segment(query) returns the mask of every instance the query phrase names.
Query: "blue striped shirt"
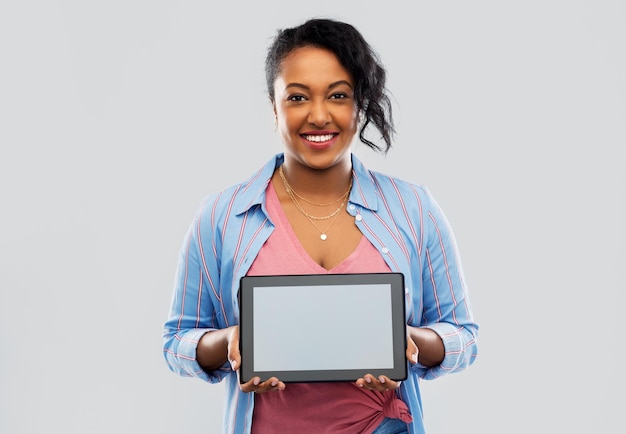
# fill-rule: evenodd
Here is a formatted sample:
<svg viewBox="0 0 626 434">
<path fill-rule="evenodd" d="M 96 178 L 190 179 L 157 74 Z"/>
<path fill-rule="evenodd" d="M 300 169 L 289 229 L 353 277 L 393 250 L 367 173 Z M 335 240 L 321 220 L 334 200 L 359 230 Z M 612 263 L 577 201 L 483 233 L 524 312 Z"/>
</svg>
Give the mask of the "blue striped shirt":
<svg viewBox="0 0 626 434">
<path fill-rule="evenodd" d="M 433 379 L 449 373 L 461 371 L 473 363 L 477 355 L 478 324 L 474 320 L 456 244 L 452 231 L 443 213 L 426 188 L 366 169 L 356 157 L 352 154 L 353 186 L 346 209 L 355 219 L 355 223 L 360 230 L 379 251 L 392 271 L 401 272 L 405 275 L 407 322 L 411 326 L 431 328 L 442 337 L 446 355 L 439 366 L 428 368 L 419 364 L 410 365 L 408 378 L 401 384 L 400 395 L 409 407 L 413 420 L 409 427 L 409 433 L 424 433 L 422 406 L 419 385 L 419 379 Z M 194 376 L 209 382 L 225 381 L 227 398 L 225 404 L 224 433 L 250 433 L 255 394 L 240 392 L 237 376 L 227 363 L 215 372 L 205 372 L 196 361 L 196 347 L 201 336 L 208 331 L 238 324 L 238 304 L 237 295 L 240 278 L 245 275 L 274 226 L 265 207 L 266 189 L 276 168 L 283 162 L 283 154 L 277 154 L 253 176 L 244 182 L 207 197 L 200 206 L 187 232 L 180 252 L 172 301 L 168 318 L 164 326 L 164 355 L 170 370 L 182 376 Z"/>
</svg>

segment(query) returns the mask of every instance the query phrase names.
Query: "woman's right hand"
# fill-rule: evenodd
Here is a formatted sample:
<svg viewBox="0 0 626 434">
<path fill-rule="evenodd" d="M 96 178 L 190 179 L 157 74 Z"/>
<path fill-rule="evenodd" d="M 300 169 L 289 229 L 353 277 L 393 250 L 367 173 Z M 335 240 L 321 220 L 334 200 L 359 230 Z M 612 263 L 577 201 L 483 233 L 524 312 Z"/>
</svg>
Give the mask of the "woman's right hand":
<svg viewBox="0 0 626 434">
<path fill-rule="evenodd" d="M 241 356 L 239 350 L 239 327 L 240 326 L 236 325 L 228 328 L 227 341 L 227 358 L 233 370 L 233 371 L 237 371 L 241 364 Z"/>
<path fill-rule="evenodd" d="M 260 377 L 256 376 L 249 381 L 240 385 L 240 389 L 245 392 L 263 393 L 278 390 L 284 390 L 285 384 L 276 377 L 272 377 L 265 381 L 261 381 Z M 241 365 L 241 356 L 239 350 L 239 326 L 232 326 L 228 334 L 227 353 L 227 357 L 232 369 L 239 374 L 238 370 Z"/>
</svg>

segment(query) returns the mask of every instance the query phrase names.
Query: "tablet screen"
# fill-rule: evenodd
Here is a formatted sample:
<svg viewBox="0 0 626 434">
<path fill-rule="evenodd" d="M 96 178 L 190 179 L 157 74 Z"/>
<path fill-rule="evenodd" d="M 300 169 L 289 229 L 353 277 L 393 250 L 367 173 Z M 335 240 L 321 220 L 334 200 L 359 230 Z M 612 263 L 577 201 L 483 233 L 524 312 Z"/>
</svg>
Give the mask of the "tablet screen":
<svg viewBox="0 0 626 434">
<path fill-rule="evenodd" d="M 257 375 L 263 380 L 275 376 L 285 382 L 336 381 L 353 381 L 368 373 L 375 375 L 383 374 L 395 380 L 406 378 L 406 362 L 405 355 L 406 333 L 404 314 L 404 283 L 401 273 L 366 273 L 360 274 L 262 276 L 247 276 L 242 279 L 240 289 L 240 347 L 242 356 L 241 381 L 245 382 Z"/>
</svg>

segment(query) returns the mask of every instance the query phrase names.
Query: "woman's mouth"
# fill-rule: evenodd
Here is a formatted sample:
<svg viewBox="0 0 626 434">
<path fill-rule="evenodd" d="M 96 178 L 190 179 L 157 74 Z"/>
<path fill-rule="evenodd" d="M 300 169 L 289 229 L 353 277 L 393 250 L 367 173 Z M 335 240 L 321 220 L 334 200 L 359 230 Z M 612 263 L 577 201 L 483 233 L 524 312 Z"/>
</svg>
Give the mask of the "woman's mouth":
<svg viewBox="0 0 626 434">
<path fill-rule="evenodd" d="M 326 131 L 314 132 L 305 133 L 300 135 L 303 140 L 303 144 L 311 149 L 318 151 L 325 150 L 333 146 L 336 140 L 340 133 L 334 132 Z"/>
<path fill-rule="evenodd" d="M 316 143 L 321 143 L 329 141 L 334 138 L 337 134 L 314 134 L 316 135 L 308 134 L 303 134 L 302 136 L 305 140 Z"/>
</svg>

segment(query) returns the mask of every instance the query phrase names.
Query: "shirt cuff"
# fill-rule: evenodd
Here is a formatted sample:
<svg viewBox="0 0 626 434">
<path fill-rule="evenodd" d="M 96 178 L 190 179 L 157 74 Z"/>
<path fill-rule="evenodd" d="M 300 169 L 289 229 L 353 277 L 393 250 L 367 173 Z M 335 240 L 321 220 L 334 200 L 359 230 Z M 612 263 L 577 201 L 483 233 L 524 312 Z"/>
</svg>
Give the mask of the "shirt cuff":
<svg viewBox="0 0 626 434">
<path fill-rule="evenodd" d="M 416 367 L 422 370 L 425 379 L 431 379 L 440 377 L 456 370 L 463 359 L 464 348 L 463 337 L 460 332 L 463 328 L 444 322 L 430 324 L 426 327 L 436 332 L 440 337 L 444 345 L 444 349 L 445 353 L 444 358 L 440 365 L 430 368 L 424 366 L 419 363 Z"/>
<path fill-rule="evenodd" d="M 204 334 L 213 330 L 214 329 L 194 329 L 186 331 L 183 335 L 178 334 L 179 343 L 176 352 L 176 357 L 180 367 L 187 375 L 200 378 L 206 381 L 213 381 L 212 376 L 205 372 L 197 362 L 196 353 L 198 344 L 200 339 Z"/>
</svg>

